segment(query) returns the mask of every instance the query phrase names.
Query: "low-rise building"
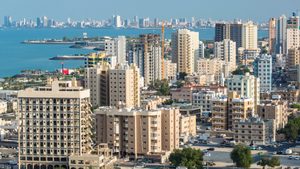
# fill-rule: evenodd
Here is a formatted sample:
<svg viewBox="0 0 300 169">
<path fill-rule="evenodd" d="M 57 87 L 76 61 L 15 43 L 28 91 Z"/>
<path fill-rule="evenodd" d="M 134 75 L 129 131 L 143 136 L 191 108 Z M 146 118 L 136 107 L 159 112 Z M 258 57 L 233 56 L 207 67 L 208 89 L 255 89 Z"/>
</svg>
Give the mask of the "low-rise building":
<svg viewBox="0 0 300 169">
<path fill-rule="evenodd" d="M 257 112 L 258 116 L 264 120 L 274 120 L 276 128 L 276 130 L 278 130 L 282 128 L 287 124 L 288 120 L 288 106 L 287 101 L 277 100 L 264 100 L 266 101 L 262 101 L 257 107 Z"/>
<path fill-rule="evenodd" d="M 242 120 L 233 124 L 233 137 L 236 142 L 239 143 L 247 144 L 248 145 L 252 144 L 257 145 L 264 145 L 266 142 L 266 125 L 264 121 L 262 119 L 254 117 L 250 117 L 252 118 Z"/>
</svg>

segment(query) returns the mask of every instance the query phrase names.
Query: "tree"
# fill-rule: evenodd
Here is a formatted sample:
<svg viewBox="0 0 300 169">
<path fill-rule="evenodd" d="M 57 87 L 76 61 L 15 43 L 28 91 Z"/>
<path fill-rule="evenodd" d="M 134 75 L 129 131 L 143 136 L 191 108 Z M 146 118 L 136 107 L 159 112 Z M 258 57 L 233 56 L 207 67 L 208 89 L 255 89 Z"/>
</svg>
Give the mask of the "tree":
<svg viewBox="0 0 300 169">
<path fill-rule="evenodd" d="M 296 118 L 289 120 L 285 127 L 278 132 L 281 133 L 285 134 L 286 138 L 289 140 L 293 141 L 297 140 L 298 137 L 300 132 L 300 117 Z"/>
<path fill-rule="evenodd" d="M 273 156 L 270 160 L 268 166 L 273 167 L 280 166 L 281 164 L 280 165 L 280 161 L 279 157 L 275 157 Z"/>
<path fill-rule="evenodd" d="M 158 94 L 161 95 L 170 95 L 170 88 L 169 84 L 167 80 L 157 80 L 153 81 L 149 86 L 149 89 L 158 91 Z"/>
<path fill-rule="evenodd" d="M 185 78 L 187 75 L 187 73 L 185 72 L 179 72 L 178 80 L 185 80 Z"/>
<path fill-rule="evenodd" d="M 252 160 L 251 151 L 246 145 L 238 144 L 240 145 L 236 145 L 230 155 L 231 157 L 231 158 L 236 165 L 238 167 L 249 168 L 251 165 Z"/>
<path fill-rule="evenodd" d="M 202 169 L 202 164 L 203 158 L 202 153 L 200 150 L 189 148 L 185 148 L 181 150 L 177 149 L 174 152 L 170 154 L 169 160 L 171 163 L 173 165 L 177 167 L 178 166 L 184 166 L 188 168 L 189 169 Z"/>
<path fill-rule="evenodd" d="M 257 164 L 264 167 L 263 168 L 263 169 L 266 167 L 264 166 L 277 167 L 275 166 L 280 166 L 280 161 L 279 157 L 274 157 L 274 156 L 271 158 L 265 157 L 261 159 L 262 160 L 257 163 Z"/>
</svg>

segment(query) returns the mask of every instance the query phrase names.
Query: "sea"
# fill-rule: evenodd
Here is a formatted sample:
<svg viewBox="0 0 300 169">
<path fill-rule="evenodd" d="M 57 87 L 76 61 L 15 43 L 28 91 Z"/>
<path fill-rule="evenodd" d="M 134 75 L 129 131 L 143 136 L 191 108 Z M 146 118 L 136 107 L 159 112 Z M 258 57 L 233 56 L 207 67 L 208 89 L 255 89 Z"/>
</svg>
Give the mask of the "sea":
<svg viewBox="0 0 300 169">
<path fill-rule="evenodd" d="M 43 44 L 23 44 L 22 41 L 29 40 L 57 39 L 61 39 L 64 37 L 72 38 L 77 37 L 82 37 L 83 33 L 87 33 L 88 37 L 103 36 L 109 36 L 114 37 L 122 35 L 136 37 L 141 34 L 152 33 L 160 34 L 161 29 L 133 29 L 97 28 L 63 28 L 59 29 L 47 28 L 36 29 L 28 28 L 0 28 L 0 78 L 12 76 L 18 74 L 21 70 L 36 69 L 51 71 L 56 70 L 61 68 L 61 61 L 57 61 L 49 60 L 49 58 L 62 55 L 87 54 L 93 52 L 92 50 L 80 49 L 75 49 L 69 48 L 69 45 L 61 45 L 53 44 L 49 45 Z M 198 31 L 200 40 L 214 40 L 214 28 L 204 28 L 202 29 L 194 29 L 193 31 Z M 67 68 L 76 68 L 84 65 L 84 61 L 64 61 L 64 66 Z M 171 38 L 171 34 L 177 30 L 175 29 L 165 29 L 165 37 L 169 39 Z M 267 37 L 269 33 L 265 30 L 260 30 L 258 33 L 259 38 Z"/>
</svg>

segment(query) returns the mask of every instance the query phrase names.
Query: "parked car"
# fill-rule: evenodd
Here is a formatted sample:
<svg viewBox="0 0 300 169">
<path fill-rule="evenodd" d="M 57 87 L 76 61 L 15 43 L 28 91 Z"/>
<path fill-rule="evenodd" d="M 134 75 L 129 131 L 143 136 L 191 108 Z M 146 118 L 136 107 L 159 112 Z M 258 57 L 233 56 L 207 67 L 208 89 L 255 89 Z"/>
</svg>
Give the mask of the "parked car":
<svg viewBox="0 0 300 169">
<path fill-rule="evenodd" d="M 216 149 L 212 147 L 207 149 L 209 151 L 214 151 Z"/>
</svg>

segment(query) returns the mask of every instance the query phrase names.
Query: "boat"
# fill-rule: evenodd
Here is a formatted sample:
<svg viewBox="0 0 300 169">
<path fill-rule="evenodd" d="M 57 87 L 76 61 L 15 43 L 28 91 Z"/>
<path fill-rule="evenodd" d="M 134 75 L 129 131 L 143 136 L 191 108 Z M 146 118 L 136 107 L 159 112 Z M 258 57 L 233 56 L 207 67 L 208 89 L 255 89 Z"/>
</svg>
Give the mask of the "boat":
<svg viewBox="0 0 300 169">
<path fill-rule="evenodd" d="M 74 56 L 65 55 L 61 56 L 58 56 L 50 58 L 49 60 L 85 60 L 86 57 L 84 56 Z"/>
</svg>

